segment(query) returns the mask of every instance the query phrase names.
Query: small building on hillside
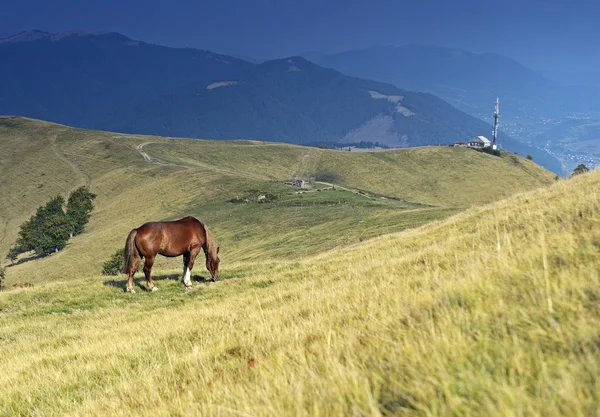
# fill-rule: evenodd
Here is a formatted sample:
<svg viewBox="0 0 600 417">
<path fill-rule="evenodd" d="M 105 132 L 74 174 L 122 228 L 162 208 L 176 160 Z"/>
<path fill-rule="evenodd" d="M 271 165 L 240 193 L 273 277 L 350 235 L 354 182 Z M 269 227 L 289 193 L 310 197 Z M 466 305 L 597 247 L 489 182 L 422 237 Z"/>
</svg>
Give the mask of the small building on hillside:
<svg viewBox="0 0 600 417">
<path fill-rule="evenodd" d="M 483 136 L 477 136 L 477 137 L 469 141 L 468 146 L 468 147 L 475 148 L 486 148 L 491 146 L 491 142 L 485 137 Z"/>
<path fill-rule="evenodd" d="M 466 142 L 457 142 L 452 145 L 452 146 L 457 147 L 467 147 L 470 145 Z"/>
<path fill-rule="evenodd" d="M 293 186 L 304 189 L 306 188 L 306 183 L 304 180 L 298 179 L 299 180 L 294 180 L 292 183 Z"/>
</svg>

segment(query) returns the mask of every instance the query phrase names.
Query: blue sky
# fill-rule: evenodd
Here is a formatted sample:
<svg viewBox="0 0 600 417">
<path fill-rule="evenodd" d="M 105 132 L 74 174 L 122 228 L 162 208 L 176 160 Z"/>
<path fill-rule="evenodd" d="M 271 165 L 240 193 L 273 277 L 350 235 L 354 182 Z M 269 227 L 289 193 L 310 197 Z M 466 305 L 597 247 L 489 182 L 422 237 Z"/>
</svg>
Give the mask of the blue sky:
<svg viewBox="0 0 600 417">
<path fill-rule="evenodd" d="M 133 38 L 163 45 L 195 47 L 223 53 L 262 58 L 280 57 L 308 51 L 334 52 L 378 45 L 427 44 L 456 47 L 476 52 L 495 52 L 512 57 L 537 70 L 567 71 L 595 71 L 600 65 L 600 55 L 597 51 L 600 38 L 600 27 L 595 21 L 600 15 L 600 2 L 591 0 L 370 0 L 230 0 L 208 1 L 60 0 L 20 0 L 0 5 L 0 38 L 28 29 L 38 29 L 54 32 L 72 29 L 117 31 Z"/>
</svg>

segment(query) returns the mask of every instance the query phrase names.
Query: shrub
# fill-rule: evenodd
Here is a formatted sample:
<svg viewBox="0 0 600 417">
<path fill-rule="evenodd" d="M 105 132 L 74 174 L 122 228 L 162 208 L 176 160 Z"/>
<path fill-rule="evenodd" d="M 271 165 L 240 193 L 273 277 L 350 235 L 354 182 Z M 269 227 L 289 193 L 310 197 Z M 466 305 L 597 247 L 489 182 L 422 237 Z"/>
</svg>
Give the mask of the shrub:
<svg viewBox="0 0 600 417">
<path fill-rule="evenodd" d="M 579 164 L 574 170 L 571 175 L 571 177 L 588 172 L 589 172 L 589 168 L 588 168 L 583 164 Z"/>
<path fill-rule="evenodd" d="M 0 268 L 0 292 L 4 287 L 4 282 L 6 274 L 5 270 L 1 265 Z"/>
<path fill-rule="evenodd" d="M 124 257 L 124 249 L 119 249 L 112 255 L 110 259 L 103 263 L 102 270 L 102 275 L 119 275 L 123 267 Z"/>
<path fill-rule="evenodd" d="M 102 275 L 110 275 L 114 276 L 119 275 L 122 271 L 124 260 L 124 249 L 118 249 L 111 257 L 108 261 L 104 262 L 102 269 Z M 143 267 L 142 266 L 143 262 L 141 262 L 136 271 L 140 271 Z"/>
<path fill-rule="evenodd" d="M 525 157 L 529 160 L 533 160 L 533 157 L 529 154 Z"/>
</svg>

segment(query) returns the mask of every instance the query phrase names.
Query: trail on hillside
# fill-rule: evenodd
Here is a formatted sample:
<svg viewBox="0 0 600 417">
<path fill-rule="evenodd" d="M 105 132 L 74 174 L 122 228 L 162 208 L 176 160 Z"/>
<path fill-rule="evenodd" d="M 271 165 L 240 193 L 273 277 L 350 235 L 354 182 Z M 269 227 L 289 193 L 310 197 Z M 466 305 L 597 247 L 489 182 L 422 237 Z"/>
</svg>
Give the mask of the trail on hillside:
<svg viewBox="0 0 600 417">
<path fill-rule="evenodd" d="M 247 178 L 250 177 L 263 180 L 267 178 L 256 175 L 240 172 L 223 168 L 196 160 L 194 160 L 193 164 L 198 167 L 205 168 L 215 172 L 231 176 Z M 160 142 L 145 142 L 136 146 L 136 149 L 148 163 L 151 163 L 163 165 L 170 165 L 187 168 L 193 168 L 192 165 L 181 164 L 165 161 L 149 154 L 145 148 L 147 145 L 155 143 L 162 143 Z"/>
<path fill-rule="evenodd" d="M 91 183 L 91 178 L 65 155 L 65 154 L 60 151 L 58 147 L 57 140 L 58 134 L 55 134 L 50 137 L 50 143 L 53 151 L 59 159 L 66 163 L 81 179 L 85 186 L 89 186 Z"/>
<path fill-rule="evenodd" d="M 336 189 L 345 191 L 353 193 L 370 200 L 377 200 L 378 198 L 371 196 L 370 196 L 359 190 L 342 186 L 335 184 L 322 181 L 317 181 L 320 183 Z"/>
<path fill-rule="evenodd" d="M 137 145 L 136 149 L 147 162 L 165 165 L 170 163 L 159 159 L 155 157 L 150 156 L 145 149 L 145 145 L 146 146 L 153 143 L 158 143 L 156 142 L 148 141 Z"/>
</svg>

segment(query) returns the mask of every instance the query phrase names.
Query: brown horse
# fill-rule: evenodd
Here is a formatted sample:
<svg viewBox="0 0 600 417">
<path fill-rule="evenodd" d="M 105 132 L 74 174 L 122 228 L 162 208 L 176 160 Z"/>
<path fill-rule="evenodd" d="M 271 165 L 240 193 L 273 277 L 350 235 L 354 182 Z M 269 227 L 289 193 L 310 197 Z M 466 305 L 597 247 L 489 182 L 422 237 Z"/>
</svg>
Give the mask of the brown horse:
<svg viewBox="0 0 600 417">
<path fill-rule="evenodd" d="M 144 266 L 144 272 L 149 292 L 158 290 L 151 279 L 151 270 L 157 253 L 167 257 L 174 257 L 183 255 L 183 283 L 188 288 L 192 286 L 191 273 L 196 257 L 199 253 L 201 248 L 204 250 L 206 258 L 206 267 L 210 273 L 213 282 L 219 280 L 218 271 L 220 260 L 218 256 L 219 248 L 215 244 L 213 237 L 206 226 L 194 217 L 186 217 L 176 221 L 160 222 L 148 222 L 130 232 L 127 238 L 124 250 L 124 259 L 123 272 L 128 275 L 127 291 L 134 294 L 133 281 L 133 276 L 143 258 L 145 259 Z"/>
</svg>

